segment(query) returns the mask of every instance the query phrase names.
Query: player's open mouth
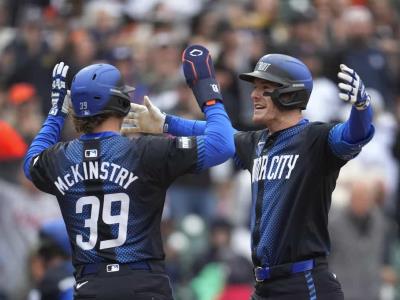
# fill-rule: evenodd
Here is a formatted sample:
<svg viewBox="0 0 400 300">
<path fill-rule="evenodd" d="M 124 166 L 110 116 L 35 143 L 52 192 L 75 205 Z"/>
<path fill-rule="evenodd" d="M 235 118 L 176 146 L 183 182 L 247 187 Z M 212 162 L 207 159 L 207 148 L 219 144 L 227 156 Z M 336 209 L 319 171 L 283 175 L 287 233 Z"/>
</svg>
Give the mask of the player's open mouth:
<svg viewBox="0 0 400 300">
<path fill-rule="evenodd" d="M 265 106 L 258 104 L 257 104 L 254 106 L 255 110 L 260 110 L 265 108 Z"/>
</svg>

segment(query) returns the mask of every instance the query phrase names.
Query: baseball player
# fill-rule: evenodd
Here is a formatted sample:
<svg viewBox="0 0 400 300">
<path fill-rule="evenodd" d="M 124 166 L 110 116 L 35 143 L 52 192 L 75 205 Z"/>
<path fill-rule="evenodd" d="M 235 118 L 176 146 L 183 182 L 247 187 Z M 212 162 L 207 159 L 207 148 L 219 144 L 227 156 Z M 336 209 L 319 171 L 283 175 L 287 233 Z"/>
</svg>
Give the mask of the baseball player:
<svg viewBox="0 0 400 300">
<path fill-rule="evenodd" d="M 201 46 L 191 46 L 184 51 L 185 63 L 189 65 L 194 89 L 200 89 L 196 99 L 206 118 L 206 132 L 196 137 L 184 137 L 174 138 L 147 136 L 131 139 L 121 136 L 119 132 L 124 118 L 130 110 L 130 93 L 134 89 L 122 84 L 120 72 L 110 64 L 94 64 L 80 70 L 73 79 L 70 93 L 73 110 L 73 119 L 75 127 L 82 136 L 69 142 L 57 142 L 68 110 L 69 93 L 65 83 L 68 67 L 62 62 L 56 65 L 53 72 L 52 101 L 53 106 L 41 130 L 28 149 L 24 164 L 25 175 L 41 190 L 57 197 L 67 229 L 73 253 L 72 255 L 76 280 L 74 299 L 113 299 L 160 300 L 173 299 L 169 279 L 164 270 L 160 223 L 167 188 L 178 176 L 190 172 L 198 172 L 223 162 L 233 155 L 234 149 L 233 129 L 222 103 L 222 98 L 215 80 L 213 66 L 208 50 Z"/>
<path fill-rule="evenodd" d="M 240 79 L 253 83 L 251 98 L 254 104 L 253 122 L 265 127 L 262 131 L 235 132 L 235 163 L 251 172 L 252 188 L 251 227 L 251 248 L 256 284 L 252 300 L 269 299 L 293 300 L 310 299 L 343 299 L 341 287 L 335 276 L 328 269 L 326 258 L 330 250 L 330 243 L 327 226 L 332 193 L 341 167 L 360 152 L 362 147 L 372 138 L 374 131 L 370 99 L 360 78 L 355 71 L 344 65 L 340 66 L 339 78 L 340 98 L 345 101 L 349 101 L 353 105 L 349 118 L 345 123 L 329 124 L 318 122 L 310 122 L 302 117 L 301 111 L 305 109 L 311 93 L 313 84 L 310 72 L 306 66 L 296 58 L 279 54 L 270 54 L 262 57 L 258 62 L 253 72 L 241 74 Z M 177 136 L 202 134 L 205 128 L 204 122 L 187 120 L 173 116 L 163 116 L 157 108 L 147 102 L 146 109 L 142 108 L 140 113 L 130 117 L 137 126 L 136 130 L 155 132 L 153 123 L 151 129 L 144 121 L 150 117 L 166 127 L 169 132 Z"/>
</svg>

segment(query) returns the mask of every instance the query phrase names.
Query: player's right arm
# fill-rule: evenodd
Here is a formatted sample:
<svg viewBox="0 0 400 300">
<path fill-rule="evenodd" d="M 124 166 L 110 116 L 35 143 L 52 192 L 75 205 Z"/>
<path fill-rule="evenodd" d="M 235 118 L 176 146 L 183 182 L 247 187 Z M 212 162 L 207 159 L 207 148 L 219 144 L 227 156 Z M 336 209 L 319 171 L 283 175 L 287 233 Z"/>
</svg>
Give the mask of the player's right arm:
<svg viewBox="0 0 400 300">
<path fill-rule="evenodd" d="M 199 171 L 222 163 L 234 155 L 234 149 L 233 128 L 223 105 L 222 96 L 219 89 L 219 86 L 215 78 L 215 73 L 213 63 L 209 52 L 205 47 L 198 45 L 193 45 L 186 48 L 183 53 L 182 58 L 184 75 L 187 83 L 193 92 L 200 108 L 204 112 L 206 119 L 206 126 L 204 130 L 204 135 L 197 136 L 197 150 L 198 154 L 197 169 Z"/>
<path fill-rule="evenodd" d="M 143 105 L 131 103 L 131 111 L 123 122 L 128 125 L 133 125 L 133 127 L 126 127 L 122 129 L 122 133 L 126 134 L 133 133 L 147 133 L 156 134 L 169 133 L 175 136 L 196 136 L 205 135 L 207 131 L 207 121 L 193 120 L 186 119 L 176 116 L 163 114 L 158 107 L 154 106 L 146 95 Z M 182 58 L 184 75 L 187 83 L 193 92 L 201 110 L 205 113 L 206 119 L 209 111 L 224 109 L 222 105 L 222 96 L 219 91 L 219 86 L 215 78 L 213 63 L 207 49 L 201 46 L 194 45 L 187 48 L 183 53 Z M 225 129 L 221 127 L 220 130 Z"/>
<path fill-rule="evenodd" d="M 51 93 L 52 103 L 52 107 L 49 112 L 49 114 L 40 131 L 32 142 L 25 157 L 23 166 L 25 175 L 28 179 L 33 180 L 31 172 L 31 166 L 40 163 L 39 160 L 40 156 L 44 151 L 58 142 L 61 134 L 65 119 L 68 113 L 70 99 L 66 84 L 66 77 L 69 66 L 64 64 L 65 63 L 61 62 L 56 64 L 53 70 L 52 77 L 52 88 Z M 45 176 L 40 172 L 35 172 L 40 176 Z"/>
<path fill-rule="evenodd" d="M 233 137 L 234 132 L 222 102 L 222 96 L 219 91 L 219 87 L 215 77 L 214 68 L 208 50 L 202 46 L 196 45 L 187 47 L 184 52 L 182 57 L 184 74 L 187 82 L 191 88 L 201 109 L 205 115 L 206 121 L 197 121 L 198 126 L 191 126 L 193 121 L 181 119 L 182 123 L 172 127 L 173 131 L 167 130 L 175 136 L 197 136 L 198 160 L 197 170 L 202 170 L 220 164 L 233 156 L 235 150 Z M 133 112 L 125 119 L 125 123 L 135 124 L 134 128 L 123 129 L 123 133 L 142 132 L 159 134 L 167 131 L 165 130 L 170 124 L 165 122 L 166 118 L 157 107 L 151 104 L 149 99 L 145 98 L 145 105 L 132 104 L 132 108 Z"/>
</svg>

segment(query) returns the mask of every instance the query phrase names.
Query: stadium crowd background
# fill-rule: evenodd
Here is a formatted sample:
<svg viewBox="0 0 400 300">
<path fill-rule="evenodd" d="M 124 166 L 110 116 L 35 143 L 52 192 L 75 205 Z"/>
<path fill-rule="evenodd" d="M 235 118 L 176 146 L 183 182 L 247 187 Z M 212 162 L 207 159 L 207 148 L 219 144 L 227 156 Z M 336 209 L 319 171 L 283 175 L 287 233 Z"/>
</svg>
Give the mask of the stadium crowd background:
<svg viewBox="0 0 400 300">
<path fill-rule="evenodd" d="M 250 86 L 238 80 L 238 73 L 252 70 L 256 61 L 265 53 L 285 53 L 303 60 L 313 72 L 314 88 L 305 116 L 311 120 L 340 121 L 348 114 L 350 108 L 339 100 L 336 81 L 339 63 L 345 63 L 359 73 L 372 97 L 376 135 L 359 156 L 343 168 L 333 198 L 330 223 L 332 243 L 331 266 L 341 281 L 347 299 L 400 299 L 399 185 L 400 135 L 400 0 L 124 0 L 117 1 L 47 0 L 0 0 L 0 299 L 26 299 L 29 292 L 40 280 L 46 268 L 38 257 L 38 233 L 43 222 L 61 217 L 58 206 L 53 196 L 39 192 L 22 175 L 21 162 L 27 147 L 39 129 L 50 107 L 51 70 L 60 59 L 70 65 L 70 76 L 86 65 L 101 61 L 113 64 L 120 69 L 127 84 L 137 87 L 132 101 L 141 103 L 145 94 L 165 112 L 192 118 L 202 118 L 190 90 L 186 87 L 181 69 L 181 52 L 190 43 L 199 43 L 210 49 L 229 115 L 235 128 L 242 130 L 251 129 L 252 103 L 250 99 Z M 235 300 L 248 299 L 253 283 L 248 230 L 250 196 L 249 173 L 235 169 L 231 161 L 200 175 L 183 177 L 169 189 L 162 227 L 167 266 L 177 298 L 183 300 Z M 70 122 L 63 131 L 63 139 L 76 137 Z"/>
</svg>

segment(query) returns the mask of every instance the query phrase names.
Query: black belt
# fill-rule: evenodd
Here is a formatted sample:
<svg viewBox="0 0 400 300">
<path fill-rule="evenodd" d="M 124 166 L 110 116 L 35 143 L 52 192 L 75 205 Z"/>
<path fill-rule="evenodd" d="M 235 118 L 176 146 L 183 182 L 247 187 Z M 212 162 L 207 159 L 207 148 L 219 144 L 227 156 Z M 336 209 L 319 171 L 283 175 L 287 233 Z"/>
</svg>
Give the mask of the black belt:
<svg viewBox="0 0 400 300">
<path fill-rule="evenodd" d="M 140 261 L 122 264 L 120 263 L 105 263 L 87 264 L 78 266 L 77 269 L 78 277 L 92 274 L 105 273 L 111 273 L 118 272 L 124 270 L 141 270 L 164 271 L 164 265 L 161 261 L 147 260 L 143 260 L 145 261 Z"/>
<path fill-rule="evenodd" d="M 288 276 L 292 274 L 308 271 L 314 269 L 317 265 L 326 264 L 326 257 L 318 257 L 318 258 L 301 261 L 268 267 L 257 267 L 254 269 L 255 277 L 257 282 L 262 282 L 269 279 Z"/>
</svg>

